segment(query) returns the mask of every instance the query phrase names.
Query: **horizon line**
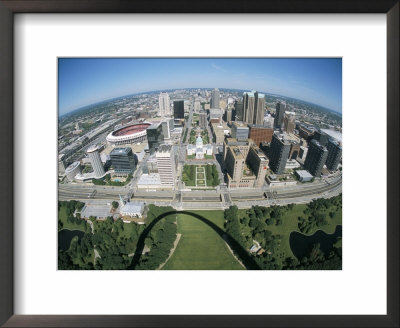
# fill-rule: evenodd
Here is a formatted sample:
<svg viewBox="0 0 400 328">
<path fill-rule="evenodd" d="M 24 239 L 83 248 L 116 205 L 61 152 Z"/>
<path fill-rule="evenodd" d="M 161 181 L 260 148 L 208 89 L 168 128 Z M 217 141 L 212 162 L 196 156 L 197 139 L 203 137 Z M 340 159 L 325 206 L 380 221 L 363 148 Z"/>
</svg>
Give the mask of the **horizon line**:
<svg viewBox="0 0 400 328">
<path fill-rule="evenodd" d="M 148 93 L 152 93 L 172 90 L 176 90 L 197 89 L 208 89 L 212 90 L 216 88 L 194 87 L 187 87 L 183 88 L 163 89 L 159 89 L 150 91 L 146 91 L 131 93 L 102 100 L 86 105 L 79 107 L 69 111 L 57 117 L 60 118 L 64 116 L 83 109 L 90 106 L 94 106 L 100 104 L 104 102 L 111 101 L 120 98 L 141 94 Z M 314 105 L 318 106 L 324 109 L 326 109 L 342 116 L 342 112 L 337 111 L 331 108 L 326 107 L 306 100 L 292 97 L 263 91 L 258 91 L 261 93 L 293 99 L 308 103 Z M 237 90 L 241 91 L 244 90 L 253 90 L 251 89 L 243 89 L 231 88 L 221 87 L 216 89 Z M 57 107 L 58 112 L 61 111 Z"/>
</svg>

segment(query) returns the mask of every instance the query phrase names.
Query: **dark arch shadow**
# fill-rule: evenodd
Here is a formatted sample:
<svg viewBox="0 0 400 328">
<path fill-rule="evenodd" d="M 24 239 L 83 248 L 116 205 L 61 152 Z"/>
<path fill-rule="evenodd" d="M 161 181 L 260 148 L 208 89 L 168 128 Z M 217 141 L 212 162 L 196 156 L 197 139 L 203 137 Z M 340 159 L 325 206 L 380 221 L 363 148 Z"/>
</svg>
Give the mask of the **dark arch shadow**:
<svg viewBox="0 0 400 328">
<path fill-rule="evenodd" d="M 239 243 L 223 230 L 217 226 L 217 225 L 198 214 L 186 211 L 170 211 L 160 215 L 151 222 L 145 229 L 140 236 L 137 245 L 136 250 L 131 263 L 129 269 L 134 270 L 139 263 L 144 247 L 144 242 L 146 238 L 154 226 L 156 224 L 161 220 L 167 216 L 175 214 L 184 214 L 189 215 L 201 221 L 206 224 L 210 227 L 226 242 L 246 268 L 246 269 L 251 270 L 259 270 L 261 269 L 257 263 Z"/>
</svg>

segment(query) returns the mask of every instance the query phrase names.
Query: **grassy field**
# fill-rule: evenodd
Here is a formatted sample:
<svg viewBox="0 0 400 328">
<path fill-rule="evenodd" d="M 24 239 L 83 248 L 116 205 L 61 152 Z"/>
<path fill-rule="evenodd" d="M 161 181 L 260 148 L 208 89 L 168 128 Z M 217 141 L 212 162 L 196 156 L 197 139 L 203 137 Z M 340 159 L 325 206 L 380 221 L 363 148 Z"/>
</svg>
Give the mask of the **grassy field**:
<svg viewBox="0 0 400 328">
<path fill-rule="evenodd" d="M 162 270 L 238 270 L 243 268 L 237 261 L 231 253 L 223 240 L 211 227 L 191 216 L 183 214 L 178 214 L 178 231 L 182 236 L 174 253 Z M 223 211 L 191 211 L 202 216 L 223 229 L 224 220 Z"/>
</svg>

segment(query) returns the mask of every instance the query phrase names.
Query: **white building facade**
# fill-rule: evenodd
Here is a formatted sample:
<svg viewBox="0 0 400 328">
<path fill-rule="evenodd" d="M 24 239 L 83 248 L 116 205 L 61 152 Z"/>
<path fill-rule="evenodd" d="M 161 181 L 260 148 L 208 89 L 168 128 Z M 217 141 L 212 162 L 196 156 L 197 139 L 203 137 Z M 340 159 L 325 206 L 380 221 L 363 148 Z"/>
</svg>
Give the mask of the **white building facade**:
<svg viewBox="0 0 400 328">
<path fill-rule="evenodd" d="M 105 173 L 105 172 L 101 158 L 99 152 L 97 145 L 92 145 L 87 149 L 87 153 L 90 159 L 95 176 L 96 179 L 104 177 Z"/>
<path fill-rule="evenodd" d="M 156 152 L 156 156 L 158 171 L 160 178 L 161 185 L 173 188 L 175 186 L 176 172 L 176 164 L 174 151 L 172 145 L 161 144 Z"/>
<path fill-rule="evenodd" d="M 168 93 L 162 92 L 159 96 L 159 108 L 158 115 L 162 117 L 171 115 L 170 99 Z"/>
<path fill-rule="evenodd" d="M 213 155 L 213 148 L 211 144 L 208 144 L 204 145 L 203 142 L 201 135 L 196 138 L 196 143 L 195 145 L 189 144 L 187 147 L 187 155 L 190 156 L 195 154 L 196 155 L 196 159 L 204 159 L 204 155 Z"/>
</svg>

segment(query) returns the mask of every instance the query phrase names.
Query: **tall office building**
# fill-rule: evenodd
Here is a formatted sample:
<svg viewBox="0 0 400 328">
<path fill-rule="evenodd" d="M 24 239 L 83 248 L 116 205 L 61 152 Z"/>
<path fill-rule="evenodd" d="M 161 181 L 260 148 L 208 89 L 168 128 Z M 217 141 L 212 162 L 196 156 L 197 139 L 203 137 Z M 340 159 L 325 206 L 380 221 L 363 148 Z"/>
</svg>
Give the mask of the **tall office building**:
<svg viewBox="0 0 400 328">
<path fill-rule="evenodd" d="M 251 146 L 246 160 L 248 166 L 256 177 L 256 179 L 254 182 L 254 188 L 261 188 L 263 185 L 265 181 L 266 171 L 267 173 L 268 160 L 265 155 L 258 146 Z"/>
<path fill-rule="evenodd" d="M 265 95 L 255 91 L 250 92 L 243 92 L 243 99 L 244 117 L 243 122 L 250 124 L 255 124 L 262 125 L 264 121 L 265 103 Z"/>
<path fill-rule="evenodd" d="M 268 128 L 262 125 L 250 124 L 249 125 L 249 138 L 253 140 L 255 144 L 255 145 L 260 146 L 261 143 L 266 142 L 271 142 L 273 133 L 274 132 L 272 128 Z"/>
<path fill-rule="evenodd" d="M 114 148 L 111 152 L 110 154 L 111 164 L 114 169 L 116 175 L 125 175 L 132 174 L 136 168 L 136 163 L 134 155 L 131 148 L 130 147 L 127 147 L 123 148 Z"/>
<path fill-rule="evenodd" d="M 219 102 L 219 108 L 224 112 L 227 106 L 227 103 L 225 99 L 221 99 Z"/>
<path fill-rule="evenodd" d="M 170 145 L 163 144 L 158 147 L 156 154 L 155 153 L 157 162 L 158 172 L 160 176 L 161 185 L 168 186 L 173 188 L 175 184 L 176 174 L 176 168 L 177 164 L 176 161 L 176 157 L 174 153 L 174 148 Z"/>
<path fill-rule="evenodd" d="M 231 136 L 239 141 L 243 140 L 247 140 L 249 137 L 249 127 L 245 124 L 241 122 L 234 122 L 232 123 L 231 132 Z"/>
<path fill-rule="evenodd" d="M 232 122 L 232 109 L 227 109 L 225 112 L 225 121 L 228 123 Z"/>
<path fill-rule="evenodd" d="M 327 147 L 328 152 L 328 156 L 326 161 L 326 165 L 329 170 L 334 171 L 332 170 L 337 170 L 342 154 L 342 148 L 339 142 L 333 139 L 329 139 Z"/>
<path fill-rule="evenodd" d="M 220 123 L 222 119 L 222 110 L 218 108 L 212 108 L 209 110 L 210 116 L 210 123 Z"/>
<path fill-rule="evenodd" d="M 269 156 L 269 165 L 272 171 L 277 174 L 281 174 L 284 172 L 288 158 L 291 146 L 290 141 L 286 138 L 284 134 L 273 133 L 272 140 L 270 145 Z"/>
<path fill-rule="evenodd" d="M 171 115 L 170 106 L 170 99 L 168 93 L 162 92 L 159 96 L 159 108 L 158 115 L 162 117 Z"/>
<path fill-rule="evenodd" d="M 326 147 L 322 145 L 314 138 L 309 144 L 307 155 L 305 160 L 304 167 L 309 173 L 316 177 L 320 177 L 322 169 L 327 159 L 328 151 Z"/>
<path fill-rule="evenodd" d="M 169 140 L 170 138 L 170 124 L 169 120 L 165 120 L 161 122 L 162 130 L 164 138 L 164 140 Z"/>
<path fill-rule="evenodd" d="M 95 176 L 96 179 L 104 177 L 105 173 L 105 172 L 101 159 L 97 145 L 92 145 L 87 149 L 87 153 L 91 162 L 92 166 Z"/>
<path fill-rule="evenodd" d="M 237 121 L 243 121 L 244 114 L 243 111 L 243 101 L 241 100 L 236 100 L 234 106 L 234 120 Z"/>
<path fill-rule="evenodd" d="M 241 152 L 246 159 L 250 147 L 254 144 L 252 140 L 250 139 L 239 141 L 235 138 L 225 138 L 223 143 L 223 147 L 224 159 L 225 161 L 227 152 L 229 146 L 234 146 L 238 147 Z"/>
<path fill-rule="evenodd" d="M 207 115 L 206 111 L 202 110 L 201 112 L 200 110 L 199 119 L 199 126 L 204 129 L 205 127 L 206 129 L 207 123 Z"/>
<path fill-rule="evenodd" d="M 225 166 L 227 170 L 228 175 L 228 179 L 233 181 L 238 182 L 241 180 L 243 172 L 245 160 L 245 158 L 238 147 L 234 146 L 229 146 L 227 150 L 227 152 L 225 160 Z"/>
<path fill-rule="evenodd" d="M 194 111 L 195 113 L 199 113 L 201 110 L 201 105 L 200 101 L 195 101 L 194 104 Z"/>
<path fill-rule="evenodd" d="M 288 133 L 294 133 L 295 125 L 296 127 L 295 118 L 295 112 L 290 112 L 286 111 L 284 115 L 283 121 L 283 125 L 282 127 L 283 131 L 287 132 Z"/>
<path fill-rule="evenodd" d="M 178 100 L 180 101 L 174 101 L 173 105 L 174 107 L 174 118 L 179 119 L 183 119 L 184 117 L 184 101 L 182 100 Z"/>
<path fill-rule="evenodd" d="M 164 137 L 162 125 L 161 123 L 157 124 L 154 124 L 147 128 L 146 133 L 147 131 L 147 136 L 148 146 L 151 154 L 153 154 L 157 149 L 164 141 Z"/>
<path fill-rule="evenodd" d="M 317 140 L 321 145 L 326 146 L 328 145 L 329 137 L 329 135 L 319 129 L 315 131 L 314 136 L 313 138 Z"/>
<path fill-rule="evenodd" d="M 220 108 L 220 94 L 219 89 L 215 88 L 211 93 L 211 108 Z"/>
<path fill-rule="evenodd" d="M 277 102 L 276 107 L 275 117 L 274 122 L 274 128 L 276 129 L 280 129 L 282 125 L 283 121 L 284 113 L 285 113 L 286 105 L 285 103 Z"/>
</svg>

